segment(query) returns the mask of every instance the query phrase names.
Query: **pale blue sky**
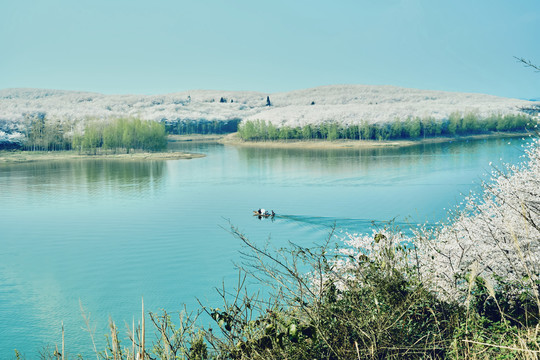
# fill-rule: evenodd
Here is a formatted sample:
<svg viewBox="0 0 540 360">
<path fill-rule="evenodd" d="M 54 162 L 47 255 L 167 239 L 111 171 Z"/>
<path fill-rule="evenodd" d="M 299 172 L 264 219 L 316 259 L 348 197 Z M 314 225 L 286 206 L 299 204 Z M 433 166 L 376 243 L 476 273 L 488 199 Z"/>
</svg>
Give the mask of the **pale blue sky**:
<svg viewBox="0 0 540 360">
<path fill-rule="evenodd" d="M 333 84 L 385 84 L 424 89 L 485 93 L 503 96 L 525 98 L 540 97 L 540 74 L 517 63 L 513 56 L 520 56 L 540 65 L 540 0 L 457 0 L 449 1 L 427 0 L 344 0 L 326 1 L 280 0 L 266 1 L 246 0 L 236 1 L 202 0 L 182 1 L 95 0 L 89 1 L 57 0 L 0 0 L 0 88 L 27 87 L 93 91 L 105 93 L 130 93 L 153 94 L 198 89 L 245 90 L 276 92 Z"/>
</svg>

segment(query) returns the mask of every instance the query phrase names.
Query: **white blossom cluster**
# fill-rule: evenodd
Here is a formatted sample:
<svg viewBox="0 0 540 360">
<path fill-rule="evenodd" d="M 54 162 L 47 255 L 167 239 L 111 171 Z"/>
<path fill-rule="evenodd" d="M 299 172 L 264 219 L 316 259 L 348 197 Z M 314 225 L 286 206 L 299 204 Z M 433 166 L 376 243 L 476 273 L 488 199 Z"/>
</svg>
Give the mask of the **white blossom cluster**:
<svg viewBox="0 0 540 360">
<path fill-rule="evenodd" d="M 491 183 L 484 184 L 483 194 L 468 196 L 463 208 L 456 211 L 451 222 L 435 230 L 418 230 L 415 242 L 420 257 L 420 270 L 427 284 L 443 297 L 455 300 L 463 299 L 469 287 L 464 276 L 473 272 L 495 286 L 498 278 L 505 282 L 522 283 L 525 287 L 535 289 L 531 284 L 539 279 L 540 269 L 540 146 L 538 138 L 526 150 L 527 161 L 521 166 L 508 166 L 503 171 L 493 170 Z"/>
<path fill-rule="evenodd" d="M 160 95 L 109 95 L 87 92 L 35 89 L 8 89 L 0 90 L 0 120 L 21 121 L 25 114 L 38 113 L 44 114 L 49 118 L 64 120 L 82 120 L 89 117 L 107 118 L 123 116 L 137 116 L 147 120 L 204 120 L 259 119 L 271 122 L 278 126 L 286 125 L 294 127 L 330 121 L 346 124 L 353 124 L 362 121 L 373 123 L 388 122 L 413 116 L 445 119 L 453 112 L 473 112 L 482 115 L 518 113 L 521 108 L 534 106 L 536 102 L 477 94 L 411 89 L 392 86 L 346 85 L 331 85 L 309 89 L 270 94 L 255 92 L 235 91 L 197 90 Z"/>
<path fill-rule="evenodd" d="M 177 119 L 198 120 L 227 120 L 239 118 L 242 114 L 247 115 L 253 113 L 255 108 L 264 108 L 266 97 L 262 94 L 249 92 L 213 91 L 199 90 L 161 95 L 107 95 L 96 93 L 71 91 L 36 89 L 6 89 L 0 91 L 0 120 L 22 121 L 25 114 L 41 113 L 52 119 L 67 120 L 83 120 L 87 118 L 108 118 L 136 116 L 146 120 L 154 120 L 158 121 L 164 119 L 173 120 Z"/>
<path fill-rule="evenodd" d="M 333 273 L 326 278 L 335 281 L 338 288 L 344 288 L 363 257 L 385 266 L 385 262 L 391 262 L 391 266 L 405 273 L 407 269 L 416 268 L 424 285 L 443 299 L 451 301 L 463 301 L 467 296 L 469 288 L 468 277 L 473 276 L 482 277 L 490 288 L 496 289 L 499 283 L 520 284 L 538 296 L 537 284 L 540 278 L 540 141 L 537 137 L 526 148 L 522 166 L 510 165 L 501 170 L 495 169 L 489 182 L 485 183 L 483 193 L 466 197 L 463 208 L 458 208 L 451 213 L 447 223 L 432 227 L 421 227 L 415 231 L 414 236 L 408 238 L 398 231 L 391 230 L 375 231 L 370 235 L 347 234 L 343 240 L 344 244 L 339 251 L 340 257 L 333 264 Z"/>
<path fill-rule="evenodd" d="M 0 143 L 6 142 L 7 143 L 20 143 L 24 140 L 24 135 L 21 133 L 7 133 L 1 130 L 0 131 Z"/>
<path fill-rule="evenodd" d="M 534 106 L 534 102 L 515 99 L 503 98 L 491 95 L 412 89 L 392 86 L 348 85 L 333 85 L 270 95 L 272 105 L 259 113 L 251 115 L 245 120 L 262 120 L 272 123 L 278 127 L 283 126 L 297 127 L 309 124 L 315 125 L 330 121 L 345 125 L 356 125 L 364 121 L 371 123 L 387 123 L 412 117 L 426 118 L 431 117 L 437 120 L 447 119 L 452 113 L 457 112 L 462 114 L 473 113 L 481 117 L 485 117 L 495 114 L 518 114 L 521 108 Z"/>
<path fill-rule="evenodd" d="M 373 230 L 371 234 L 354 234 L 346 233 L 343 239 L 343 245 L 337 249 L 337 257 L 332 262 L 332 270 L 323 275 L 322 281 L 312 281 L 316 288 L 320 291 L 325 282 L 329 280 L 340 290 L 346 290 L 350 281 L 362 281 L 358 277 L 358 273 L 371 262 L 379 263 L 381 271 L 397 269 L 403 270 L 411 267 L 409 253 L 411 249 L 407 244 L 410 244 L 411 239 L 400 232 L 390 228 L 385 228 L 380 230 Z"/>
</svg>

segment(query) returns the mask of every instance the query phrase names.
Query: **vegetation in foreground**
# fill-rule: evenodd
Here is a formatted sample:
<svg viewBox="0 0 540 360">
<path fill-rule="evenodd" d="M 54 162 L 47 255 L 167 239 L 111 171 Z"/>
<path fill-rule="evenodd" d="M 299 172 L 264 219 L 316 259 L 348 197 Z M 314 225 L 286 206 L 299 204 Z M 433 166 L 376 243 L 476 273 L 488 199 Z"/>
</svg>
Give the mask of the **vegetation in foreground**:
<svg viewBox="0 0 540 360">
<path fill-rule="evenodd" d="M 332 141 L 340 139 L 359 140 L 394 140 L 413 139 L 446 136 L 452 137 L 457 136 L 479 134 L 498 131 L 508 132 L 513 131 L 525 131 L 533 128 L 538 123 L 529 116 L 524 114 L 512 115 L 493 115 L 484 119 L 473 113 L 463 115 L 459 113 L 452 113 L 448 120 L 438 121 L 433 118 L 409 118 L 405 120 L 396 119 L 394 122 L 385 124 L 371 124 L 365 121 L 357 125 L 343 126 L 335 122 L 330 122 L 317 125 L 308 125 L 294 128 L 287 126 L 277 127 L 271 123 L 261 120 L 243 122 L 239 124 L 238 133 L 243 140 L 250 141 L 287 140 L 293 139 L 308 140 L 319 139 Z"/>
<path fill-rule="evenodd" d="M 231 232 L 246 245 L 238 286 L 219 290 L 224 303 L 218 307 L 201 306 L 197 312 L 182 311 L 177 317 L 165 312 L 143 314 L 138 326 L 133 325 L 128 332 L 129 342 L 121 342 L 118 328 L 112 320 L 105 350 L 96 350 L 97 359 L 403 359 L 538 359 L 540 352 L 540 143 L 537 138 L 526 151 L 526 164 L 494 170 L 491 182 L 485 184 L 483 193 L 466 198 L 464 207 L 453 212 L 448 222 L 435 227 L 417 229 L 413 236 L 408 236 L 390 225 L 367 235 L 348 234 L 334 250 L 330 245 L 333 235 L 320 247 L 306 248 L 291 244 L 289 248 L 278 250 L 257 246 L 234 228 Z M 255 279 L 263 286 L 271 286 L 272 295 L 260 298 L 250 293 L 244 285 L 247 277 Z M 70 349 L 64 349 L 63 343 L 41 354 L 42 359 L 66 359 Z M 211 327 L 200 326 L 199 316 L 205 312 L 214 323 Z M 152 325 L 154 342 L 150 345 L 145 338 L 148 319 Z M 25 358 L 16 351 L 15 358 Z"/>
</svg>

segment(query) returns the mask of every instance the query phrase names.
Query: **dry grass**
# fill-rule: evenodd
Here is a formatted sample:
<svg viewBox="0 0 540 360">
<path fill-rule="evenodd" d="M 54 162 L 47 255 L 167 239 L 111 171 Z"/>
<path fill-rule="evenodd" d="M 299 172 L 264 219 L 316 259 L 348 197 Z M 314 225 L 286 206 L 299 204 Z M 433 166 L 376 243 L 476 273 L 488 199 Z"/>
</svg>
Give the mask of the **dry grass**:
<svg viewBox="0 0 540 360">
<path fill-rule="evenodd" d="M 180 152 L 137 153 L 123 154 L 102 154 L 94 155 L 80 154 L 75 151 L 41 152 L 19 151 L 0 151 L 0 164 L 29 163 L 28 162 L 78 160 L 76 161 L 89 160 L 95 160 L 99 159 L 129 161 L 167 160 L 171 160 L 190 159 L 203 157 L 206 155 L 199 154 Z"/>
</svg>

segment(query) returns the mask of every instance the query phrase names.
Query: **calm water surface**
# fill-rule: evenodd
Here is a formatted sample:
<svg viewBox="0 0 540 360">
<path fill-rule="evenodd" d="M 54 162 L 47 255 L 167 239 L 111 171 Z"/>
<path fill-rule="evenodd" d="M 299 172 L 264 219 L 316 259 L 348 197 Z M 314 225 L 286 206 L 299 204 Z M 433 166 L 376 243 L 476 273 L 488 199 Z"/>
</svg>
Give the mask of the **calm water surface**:
<svg viewBox="0 0 540 360">
<path fill-rule="evenodd" d="M 197 297 L 210 306 L 220 306 L 214 289 L 224 282 L 233 286 L 238 275 L 232 263 L 239 260 L 240 243 L 226 231 L 230 221 L 255 242 L 262 243 L 269 239 L 277 246 L 293 241 L 305 246 L 325 240 L 333 223 L 340 230 L 369 231 L 371 220 L 384 221 L 396 218 L 401 224 L 443 220 L 447 209 L 459 202 L 462 194 L 478 188 L 479 181 L 490 169 L 489 162 L 518 162 L 521 140 L 512 139 L 438 144 L 399 149 L 357 150 L 298 150 L 237 148 L 211 144 L 171 144 L 172 149 L 205 153 L 207 157 L 193 160 L 138 162 L 106 160 L 68 161 L 0 166 L 0 358 L 11 357 L 15 347 L 32 359 L 43 345 L 61 343 L 61 320 L 66 328 L 66 345 L 70 355 L 92 353 L 91 337 L 81 329 L 84 325 L 79 306 L 79 299 L 96 327 L 96 338 L 101 346 L 109 315 L 121 326 L 140 317 L 140 300 L 143 295 L 148 310 L 180 310 L 183 303 L 195 309 Z M 260 207 L 275 210 L 279 215 L 273 221 L 252 217 L 252 210 Z"/>
</svg>

